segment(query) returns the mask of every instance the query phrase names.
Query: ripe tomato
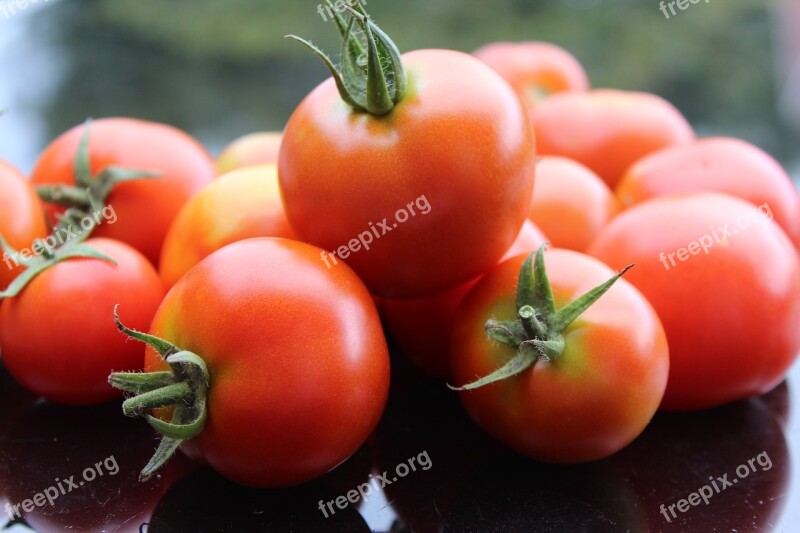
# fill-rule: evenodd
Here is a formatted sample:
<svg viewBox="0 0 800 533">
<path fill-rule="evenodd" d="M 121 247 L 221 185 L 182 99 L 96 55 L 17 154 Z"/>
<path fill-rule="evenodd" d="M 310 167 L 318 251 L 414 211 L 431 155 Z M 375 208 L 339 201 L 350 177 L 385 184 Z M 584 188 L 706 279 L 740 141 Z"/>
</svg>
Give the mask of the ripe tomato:
<svg viewBox="0 0 800 533">
<path fill-rule="evenodd" d="M 556 156 L 545 156 L 537 163 L 537 178 L 529 217 L 548 237 L 553 246 L 582 252 L 586 250 L 599 232 L 617 213 L 619 209 L 617 202 L 611 190 L 596 174 L 583 165 L 569 159 Z"/>
<path fill-rule="evenodd" d="M 579 61 L 566 50 L 551 43 L 530 41 L 517 43 L 505 42 L 491 43 L 474 52 L 476 57 L 490 66 L 509 82 L 524 101 L 532 108 L 553 94 L 561 92 L 586 91 L 590 86 L 588 76 Z"/>
<path fill-rule="evenodd" d="M 406 355 L 418 366 L 430 374 L 442 378 L 448 378 L 450 374 L 449 349 L 451 331 L 458 307 L 477 279 L 432 296 L 411 300 L 396 300 L 382 299 L 379 304 L 382 315 L 395 340 Z M 504 256 L 502 260 L 521 254 L 533 252 L 548 240 L 532 222 L 526 221 L 516 239 Z"/>
<path fill-rule="evenodd" d="M 215 177 L 216 173 L 211 157 L 197 141 L 185 133 L 167 125 L 126 118 L 107 118 L 91 122 L 89 144 L 90 167 L 93 176 L 111 166 L 161 173 L 160 177 L 135 180 L 117 185 L 106 201 L 116 214 L 98 226 L 92 235 L 120 240 L 134 247 L 157 265 L 163 241 L 170 224 L 186 201 Z M 77 126 L 60 136 L 49 145 L 40 157 L 33 171 L 32 180 L 37 185 L 71 185 L 75 184 L 74 161 L 85 126 Z M 51 214 L 58 209 L 54 206 L 50 206 Z"/>
<path fill-rule="evenodd" d="M 194 418 L 206 420 L 183 445 L 190 457 L 201 458 L 224 476 L 240 484 L 257 487 L 278 487 L 303 483 L 332 469 L 360 447 L 377 424 L 388 394 L 389 378 L 388 350 L 372 297 L 353 271 L 343 265 L 329 271 L 321 262 L 319 248 L 286 239 L 260 238 L 233 243 L 207 257 L 181 278 L 167 295 L 153 321 L 151 333 L 203 359 L 209 380 L 191 381 L 193 399 L 207 398 L 202 408 L 195 402 Z M 170 367 L 152 347 L 145 354 L 146 371 L 167 371 Z M 117 384 L 126 376 L 112 375 Z M 125 402 L 138 402 L 142 395 Z"/>
<path fill-rule="evenodd" d="M 629 168 L 616 188 L 616 195 L 624 209 L 656 196 L 670 194 L 709 191 L 722 192 L 745 199 L 756 205 L 768 204 L 774 215 L 775 219 L 797 246 L 800 242 L 800 197 L 786 172 L 777 161 L 761 149 L 747 142 L 732 138 L 705 138 L 689 144 L 665 148 L 642 159 Z"/>
<path fill-rule="evenodd" d="M 19 171 L 9 164 L 0 159 L 0 218 L 0 234 L 12 248 L 18 251 L 25 249 L 30 249 L 35 240 L 46 236 L 47 232 L 44 214 L 41 203 L 37 195 L 24 176 Z M 0 269 L 0 291 L 6 288 L 11 281 L 23 270 L 8 254 L 4 252 Z"/>
<path fill-rule="evenodd" d="M 217 172 L 222 175 L 237 169 L 255 166 L 277 163 L 282 134 L 278 132 L 260 132 L 246 135 L 235 140 L 225 147 L 215 161 Z"/>
<path fill-rule="evenodd" d="M 667 146 L 689 142 L 694 139 L 694 133 L 690 125 L 677 109 L 665 100 L 653 94 L 602 89 L 579 93 L 564 93 L 553 96 L 540 104 L 531 113 L 540 155 L 559 155 L 571 158 L 589 167 L 613 188 L 629 166 L 642 157 Z"/>
<path fill-rule="evenodd" d="M 295 235 L 286 218 L 281 201 L 276 168 L 275 164 L 247 168 L 234 171 L 217 179 L 192 198 L 180 211 L 166 236 L 160 262 L 160 274 L 166 286 L 170 287 L 193 266 L 211 253 L 228 244 L 253 237 L 275 237 L 294 238 Z"/>
<path fill-rule="evenodd" d="M 303 239 L 326 250 L 337 252 L 359 275 L 375 295 L 388 298 L 414 298 L 434 294 L 470 280 L 495 264 L 515 239 L 528 213 L 535 169 L 535 146 L 522 103 L 509 85 L 485 64 L 466 54 L 442 50 L 420 50 L 401 56 L 408 75 L 408 91 L 389 114 L 380 116 L 355 111 L 341 99 L 333 79 L 323 82 L 297 108 L 286 127 L 279 157 L 279 175 L 286 213 L 293 227 Z"/>
<path fill-rule="evenodd" d="M 8 370 L 17 381 L 31 391 L 55 402 L 79 405 L 101 403 L 120 394 L 108 384 L 107 375 L 114 370 L 136 370 L 142 368 L 143 358 L 140 346 L 129 342 L 116 331 L 113 316 L 114 304 L 121 304 L 125 320 L 142 328 L 147 328 L 164 295 L 164 289 L 156 271 L 143 256 L 127 245 L 109 239 L 87 239 L 86 244 L 114 259 L 118 265 L 95 259 L 70 259 L 57 264 L 35 277 L 16 297 L 4 300 L 0 308 L 0 344 L 3 348 L 3 360 Z"/>
<path fill-rule="evenodd" d="M 477 423 L 489 433 L 524 454 L 547 462 L 568 463 L 596 460 L 617 452 L 640 434 L 659 406 L 667 381 L 669 357 L 664 331 L 656 313 L 642 295 L 599 261 L 570 250 L 551 250 L 544 259 L 539 250 L 533 275 L 529 258 L 518 256 L 501 263 L 482 278 L 469 293 L 459 309 L 453 333 L 451 359 L 454 382 L 461 385 L 481 378 L 459 393 L 464 406 Z M 550 279 L 544 271 L 545 260 Z"/>
<path fill-rule="evenodd" d="M 695 193 L 653 199 L 622 213 L 603 230 L 588 252 L 615 268 L 634 261 L 637 265 L 628 278 L 651 302 L 664 324 L 670 347 L 671 364 L 669 380 L 662 408 L 670 410 L 700 409 L 767 392 L 781 381 L 800 350 L 800 263 L 796 249 L 778 225 L 764 216 L 766 212 L 740 199 L 719 193 Z"/>
</svg>

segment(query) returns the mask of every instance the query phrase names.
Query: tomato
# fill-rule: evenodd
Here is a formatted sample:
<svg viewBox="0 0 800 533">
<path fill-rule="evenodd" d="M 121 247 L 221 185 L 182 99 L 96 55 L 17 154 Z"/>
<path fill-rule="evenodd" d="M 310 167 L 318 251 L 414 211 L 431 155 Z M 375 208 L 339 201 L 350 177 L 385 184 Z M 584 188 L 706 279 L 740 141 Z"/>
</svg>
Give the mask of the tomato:
<svg viewBox="0 0 800 533">
<path fill-rule="evenodd" d="M 761 149 L 745 141 L 721 137 L 701 139 L 689 144 L 665 148 L 642 159 L 629 168 L 617 187 L 616 194 L 622 206 L 629 207 L 654 197 L 668 194 L 709 191 L 722 192 L 745 199 L 756 205 L 768 204 L 774 214 L 774 218 L 796 245 L 800 244 L 800 199 L 790 177 L 777 161 Z"/>
<path fill-rule="evenodd" d="M 556 156 L 545 156 L 539 160 L 537 167 L 537 180 L 529 217 L 549 238 L 553 246 L 582 252 L 586 250 L 599 232 L 617 213 L 619 209 L 616 199 L 607 185 L 594 173 L 586 167 L 572 160 Z"/>
<path fill-rule="evenodd" d="M 578 91 L 587 91 L 590 86 L 588 76 L 579 61 L 565 49 L 551 43 L 530 41 L 517 43 L 505 42 L 491 43 L 474 52 L 476 57 L 490 66 L 509 82 L 520 96 L 531 108 L 555 93 Z"/>
<path fill-rule="evenodd" d="M 114 304 L 121 304 L 124 320 L 141 328 L 147 328 L 164 295 L 164 289 L 156 271 L 143 256 L 127 245 L 108 239 L 88 239 L 85 243 L 117 261 L 116 266 L 99 259 L 70 259 L 57 264 L 35 277 L 16 297 L 4 300 L 0 308 L 0 344 L 3 348 L 3 360 L 8 370 L 21 385 L 51 401 L 79 405 L 100 403 L 120 395 L 108 384 L 107 377 L 112 370 L 138 370 L 144 365 L 141 348 L 118 334 L 113 319 Z"/>
<path fill-rule="evenodd" d="M 451 360 L 454 383 L 462 385 L 459 392 L 462 403 L 474 420 L 489 433 L 523 454 L 548 462 L 569 463 L 597 460 L 612 454 L 626 446 L 646 427 L 659 405 L 667 382 L 669 355 L 664 330 L 653 308 L 634 287 L 595 259 L 573 251 L 555 249 L 544 255 L 539 250 L 532 275 L 530 257 L 518 256 L 501 263 L 482 278 L 460 306 L 453 331 Z"/>
<path fill-rule="evenodd" d="M 450 377 L 449 344 L 453 324 L 458 307 L 477 279 L 464 284 L 432 296 L 411 300 L 392 300 L 384 299 L 380 301 L 380 310 L 392 335 L 404 353 L 418 366 L 432 375 L 443 378 Z M 548 240 L 535 225 L 527 220 L 515 241 L 506 253 L 503 259 L 534 251 Z"/>
<path fill-rule="evenodd" d="M 629 166 L 641 158 L 655 151 L 668 146 L 691 142 L 694 138 L 694 133 L 690 125 L 677 109 L 665 100 L 653 94 L 603 89 L 597 89 L 587 92 L 557 94 L 538 105 L 531 113 L 540 155 L 559 155 L 573 159 L 589 167 L 613 188 Z"/>
<path fill-rule="evenodd" d="M 44 214 L 41 203 L 36 193 L 27 180 L 19 171 L 9 164 L 0 160 L 0 224 L 0 234 L 12 248 L 18 251 L 25 249 L 29 250 L 36 239 L 44 238 L 47 233 Z M 0 290 L 5 289 L 12 280 L 23 270 L 15 259 L 4 252 L 0 269 Z"/>
<path fill-rule="evenodd" d="M 800 263 L 796 249 L 786 235 L 763 208 L 758 208 L 740 199 L 719 193 L 695 193 L 653 199 L 622 213 L 603 230 L 589 250 L 590 254 L 614 267 L 633 262 L 637 265 L 628 278 L 651 302 L 663 322 L 669 342 L 671 360 L 670 375 L 662 407 L 668 410 L 702 409 L 766 392 L 778 385 L 800 350 Z"/>
<path fill-rule="evenodd" d="M 164 238 L 172 221 L 186 201 L 214 178 L 216 173 L 211 157 L 199 143 L 184 132 L 163 124 L 125 118 L 107 118 L 91 122 L 89 144 L 90 167 L 93 176 L 111 166 L 161 173 L 160 177 L 140 179 L 117 185 L 107 198 L 108 211 L 104 212 L 105 221 L 98 226 L 92 235 L 119 240 L 133 246 L 148 258 L 153 264 L 157 264 Z M 33 182 L 38 185 L 54 184 L 71 185 L 75 184 L 74 161 L 85 126 L 77 126 L 60 136 L 47 147 L 37 162 L 32 175 Z M 51 215 L 58 210 L 51 205 L 50 210 Z"/>
<path fill-rule="evenodd" d="M 408 89 L 392 110 L 383 116 L 356 111 L 341 99 L 333 78 L 321 83 L 297 108 L 286 127 L 279 157 L 279 176 L 287 217 L 301 238 L 332 253 L 328 263 L 342 259 L 357 272 L 374 294 L 388 298 L 415 298 L 437 293 L 474 278 L 496 263 L 515 239 L 529 210 L 535 169 L 535 145 L 522 103 L 509 85 L 499 75 L 474 57 L 455 51 L 423 50 L 404 54 L 401 59 L 407 76 Z"/>
<path fill-rule="evenodd" d="M 165 239 L 160 262 L 160 274 L 166 286 L 170 287 L 193 266 L 211 253 L 228 244 L 249 238 L 269 236 L 291 238 L 295 235 L 286 218 L 281 202 L 276 165 L 264 165 L 237 170 L 221 177 L 213 182 L 196 195 L 183 207 L 173 223 Z"/>
<path fill-rule="evenodd" d="M 259 132 L 246 135 L 233 141 L 222 150 L 215 162 L 217 172 L 221 175 L 237 169 L 255 166 L 277 163 L 282 134 L 278 132 Z"/>
<path fill-rule="evenodd" d="M 176 283 L 158 310 L 152 324 L 151 334 L 175 345 L 169 356 L 190 352 L 203 361 L 203 378 L 183 369 L 177 379 L 189 375 L 191 407 L 170 396 L 179 406 L 172 415 L 177 417 L 185 406 L 192 420 L 206 420 L 191 436 L 183 437 L 183 448 L 192 458 L 200 458 L 224 476 L 240 484 L 257 487 L 292 486 L 320 476 L 343 461 L 362 445 L 377 423 L 388 395 L 389 377 L 388 350 L 372 297 L 353 271 L 343 265 L 329 271 L 319 260 L 321 249 L 286 239 L 258 238 L 231 244 L 205 258 Z M 170 367 L 154 349 L 147 349 L 145 360 L 146 371 L 167 371 Z M 128 401 L 137 415 L 153 405 L 135 403 L 148 398 L 137 396 Z M 118 384 L 128 376 L 114 374 L 111 379 Z"/>
</svg>

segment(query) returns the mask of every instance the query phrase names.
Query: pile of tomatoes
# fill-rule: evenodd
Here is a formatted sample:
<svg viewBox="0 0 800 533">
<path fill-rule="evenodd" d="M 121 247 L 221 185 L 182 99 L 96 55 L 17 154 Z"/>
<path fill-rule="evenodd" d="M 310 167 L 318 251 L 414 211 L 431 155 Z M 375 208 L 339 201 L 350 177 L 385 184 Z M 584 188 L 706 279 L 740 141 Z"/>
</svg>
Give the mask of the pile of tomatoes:
<svg viewBox="0 0 800 533">
<path fill-rule="evenodd" d="M 456 391 L 476 424 L 521 453 L 551 463 L 594 461 L 618 452 L 640 434 L 658 410 L 700 410 L 768 392 L 781 382 L 800 350 L 800 198 L 787 174 L 773 158 L 745 140 L 697 137 L 689 123 L 671 103 L 651 94 L 592 88 L 581 64 L 566 51 L 550 43 L 494 43 L 470 55 L 450 50 L 421 50 L 402 54 L 358 4 L 336 18 L 343 40 L 341 67 L 307 42 L 332 72 L 295 110 L 283 133 L 254 134 L 233 142 L 215 162 L 194 138 L 168 125 L 124 118 L 105 118 L 74 127 L 44 149 L 29 179 L 0 161 L 0 230 L 5 254 L 0 269 L 0 347 L 3 365 L 22 386 L 50 401 L 75 405 L 104 403 L 125 394 L 124 414 L 144 418 L 164 437 L 141 477 L 150 477 L 178 448 L 238 483 L 259 487 L 289 487 L 316 478 L 343 462 L 363 444 L 380 420 L 390 385 L 389 345 Z"/>
</svg>

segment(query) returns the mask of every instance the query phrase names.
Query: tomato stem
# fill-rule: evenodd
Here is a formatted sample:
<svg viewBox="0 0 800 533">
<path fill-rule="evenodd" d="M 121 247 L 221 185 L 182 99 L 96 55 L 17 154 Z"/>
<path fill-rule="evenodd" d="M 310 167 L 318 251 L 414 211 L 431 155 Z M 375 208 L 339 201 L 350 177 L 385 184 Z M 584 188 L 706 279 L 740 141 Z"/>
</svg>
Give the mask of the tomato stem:
<svg viewBox="0 0 800 533">
<path fill-rule="evenodd" d="M 516 294 L 517 319 L 510 321 L 487 320 L 484 328 L 488 336 L 494 341 L 510 346 L 516 350 L 515 355 L 503 365 L 488 375 L 461 387 L 447 386 L 454 390 L 472 390 L 520 374 L 540 361 L 548 362 L 557 360 L 563 354 L 566 344 L 564 336 L 567 328 L 585 311 L 613 286 L 633 265 L 628 266 L 604 283 L 596 287 L 559 309 L 556 309 L 551 285 L 547 276 L 544 259 L 545 244 L 534 253 L 528 256 L 521 266 Z"/>
<path fill-rule="evenodd" d="M 342 40 L 341 54 L 342 64 L 338 69 L 328 55 L 309 41 L 294 35 L 285 36 L 301 42 L 321 59 L 332 75 L 343 101 L 359 112 L 366 112 L 376 116 L 387 115 L 404 98 L 407 91 L 407 77 L 398 48 L 389 36 L 374 23 L 359 0 L 356 0 L 354 7 L 343 4 L 349 15 L 349 19 L 345 19 L 337 11 L 330 0 L 325 0 L 329 8 L 336 13 L 335 18 Z M 361 28 L 360 33 L 356 33 L 356 25 Z"/>
<path fill-rule="evenodd" d="M 156 452 L 140 474 L 140 480 L 144 481 L 150 477 L 171 458 L 182 442 L 195 437 L 203 430 L 207 417 L 207 399 L 210 379 L 207 367 L 203 359 L 194 353 L 183 350 L 163 339 L 128 328 L 122 324 L 115 306 L 114 317 L 118 329 L 130 338 L 144 343 L 156 350 L 172 370 L 147 373 L 112 373 L 109 377 L 109 383 L 116 388 L 133 395 L 123 402 L 123 415 L 131 417 L 143 417 L 163 438 Z M 168 422 L 150 415 L 151 409 L 174 406 L 172 419 Z"/>
</svg>

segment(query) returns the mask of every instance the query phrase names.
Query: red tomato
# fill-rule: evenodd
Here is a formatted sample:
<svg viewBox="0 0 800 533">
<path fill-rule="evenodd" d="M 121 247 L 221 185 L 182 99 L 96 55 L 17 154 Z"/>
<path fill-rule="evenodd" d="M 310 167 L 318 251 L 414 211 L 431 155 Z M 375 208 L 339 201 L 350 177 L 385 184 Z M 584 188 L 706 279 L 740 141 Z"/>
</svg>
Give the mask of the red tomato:
<svg viewBox="0 0 800 533">
<path fill-rule="evenodd" d="M 0 160 L 0 228 L 0 234 L 12 248 L 18 251 L 25 249 L 30 249 L 35 240 L 46 236 L 47 232 L 44 214 L 40 201 L 34 190 L 20 172 L 8 163 Z M 4 252 L 0 266 L 0 291 L 6 288 L 11 281 L 23 270 L 13 258 Z"/>
<path fill-rule="evenodd" d="M 235 140 L 225 147 L 215 161 L 217 172 L 221 175 L 237 169 L 261 165 L 277 163 L 282 134 L 278 132 L 260 132 L 246 135 Z"/>
<path fill-rule="evenodd" d="M 510 86 L 496 73 L 472 56 L 453 51 L 421 50 L 401 56 L 408 75 L 408 92 L 389 114 L 378 116 L 355 111 L 342 100 L 333 79 L 323 82 L 300 104 L 286 127 L 279 160 L 280 181 L 287 216 L 301 238 L 337 255 L 328 261 L 344 259 L 359 275 L 375 295 L 388 298 L 414 298 L 434 294 L 470 280 L 495 264 L 515 239 L 528 213 L 535 169 L 535 146 L 522 104 Z"/>
<path fill-rule="evenodd" d="M 668 375 L 669 357 L 664 331 L 655 312 L 642 295 L 630 284 L 617 278 L 608 267 L 585 255 L 566 250 L 552 250 L 544 256 L 553 296 L 547 306 L 546 289 L 539 291 L 532 311 L 546 334 L 530 335 L 527 325 L 520 334 L 525 342 L 516 349 L 486 334 L 501 321 L 514 321 L 507 331 L 520 330 L 519 320 L 529 304 L 520 287 L 514 293 L 519 280 L 540 284 L 546 279 L 546 275 L 520 269 L 527 257 L 519 256 L 505 261 L 486 274 L 470 292 L 459 309 L 453 333 L 451 359 L 454 383 L 461 385 L 489 375 L 527 354 L 523 350 L 527 342 L 530 367 L 517 367 L 517 373 L 474 389 L 459 392 L 462 403 L 477 423 L 492 435 L 524 454 L 547 462 L 568 463 L 596 460 L 615 453 L 637 437 L 652 418 L 662 398 Z M 605 287 L 615 279 L 616 283 L 572 322 L 565 317 L 571 308 L 566 305 L 605 281 Z"/>
<path fill-rule="evenodd" d="M 787 173 L 774 158 L 759 148 L 742 140 L 730 138 L 706 138 L 684 145 L 665 148 L 642 159 L 628 169 L 616 190 L 617 197 L 624 209 L 654 197 L 668 194 L 709 191 L 722 192 L 745 199 L 756 205 L 767 204 L 774 214 L 774 218 L 796 245 L 800 244 L 800 197 Z"/>
<path fill-rule="evenodd" d="M 291 240 L 260 238 L 233 243 L 206 258 L 180 279 L 168 294 L 153 320 L 151 333 L 203 358 L 211 380 L 207 395 L 207 418 L 203 431 L 183 445 L 191 457 L 201 457 L 219 473 L 240 484 L 257 487 L 292 486 L 320 476 L 346 459 L 363 444 L 377 423 L 388 395 L 389 377 L 388 351 L 372 296 L 351 269 L 343 265 L 329 270 L 320 262 L 320 249 Z M 169 367 L 154 349 L 146 350 L 146 371 L 164 371 Z"/>
<path fill-rule="evenodd" d="M 262 237 L 275 237 L 294 238 L 295 235 L 286 218 L 281 201 L 276 165 L 264 165 L 237 170 L 221 177 L 213 182 L 196 195 L 183 207 L 173 223 L 165 239 L 160 262 L 160 274 L 166 286 L 170 287 L 193 266 L 211 253 L 228 244 L 249 238 Z"/>
<path fill-rule="evenodd" d="M 540 155 L 559 155 L 573 159 L 589 167 L 613 188 L 629 166 L 642 157 L 667 146 L 691 142 L 694 138 L 694 133 L 690 125 L 677 109 L 665 100 L 653 94 L 602 89 L 597 89 L 589 92 L 557 94 L 541 103 L 531 113 Z"/>
<path fill-rule="evenodd" d="M 628 278 L 651 302 L 664 324 L 670 347 L 671 364 L 669 380 L 662 407 L 669 410 L 701 409 L 766 392 L 778 384 L 796 357 L 800 346 L 800 264 L 795 248 L 780 227 L 754 206 L 740 199 L 719 193 L 695 193 L 653 199 L 622 213 L 603 230 L 589 251 L 593 255 L 613 267 L 633 262 L 637 265 Z"/>
<path fill-rule="evenodd" d="M 114 240 L 98 238 L 86 240 L 86 244 L 106 254 L 117 262 L 116 266 L 98 259 L 70 259 L 59 263 L 35 277 L 16 297 L 4 300 L 0 309 L 0 344 L 3 348 L 3 360 L 8 370 L 17 381 L 31 391 L 55 402 L 79 405 L 100 403 L 120 395 L 108 383 L 108 374 L 114 370 L 136 370 L 142 368 L 143 360 L 141 348 L 120 336 L 115 327 L 113 315 L 114 304 L 121 304 L 124 320 L 137 327 L 147 328 L 164 295 L 164 290 L 156 271 L 144 257 L 129 246 Z"/>
<path fill-rule="evenodd" d="M 185 133 L 167 125 L 126 118 L 107 118 L 91 122 L 89 147 L 92 176 L 111 166 L 161 173 L 160 177 L 141 179 L 120 184 L 112 191 L 106 202 L 110 207 L 104 220 L 92 234 L 97 237 L 107 237 L 125 242 L 143 253 L 152 263 L 157 265 L 163 241 L 171 222 L 186 201 L 214 178 L 216 173 L 211 157 L 197 141 Z M 85 126 L 77 126 L 60 136 L 47 147 L 37 162 L 32 175 L 33 182 L 38 185 L 54 184 L 73 185 L 75 178 L 73 168 L 75 157 Z"/>
<path fill-rule="evenodd" d="M 432 375 L 443 378 L 448 378 L 450 374 L 449 349 L 451 332 L 458 307 L 477 280 L 477 278 L 457 287 L 432 296 L 413 300 L 380 300 L 381 312 L 392 335 L 404 353 L 418 366 Z M 515 241 L 502 259 L 534 251 L 548 240 L 533 223 L 526 221 Z"/>
<path fill-rule="evenodd" d="M 539 160 L 537 167 L 537 178 L 529 218 L 548 235 L 551 244 L 555 247 L 570 249 L 581 252 L 585 251 L 600 231 L 617 213 L 619 209 L 617 202 L 611 190 L 596 174 L 581 164 L 566 158 L 554 156 L 545 156 Z"/>
<path fill-rule="evenodd" d="M 517 43 L 505 42 L 491 43 L 474 52 L 476 57 L 490 66 L 508 81 L 526 103 L 532 108 L 553 94 L 561 92 L 586 91 L 590 86 L 588 76 L 579 61 L 565 49 L 551 43 L 530 41 Z"/>
</svg>

